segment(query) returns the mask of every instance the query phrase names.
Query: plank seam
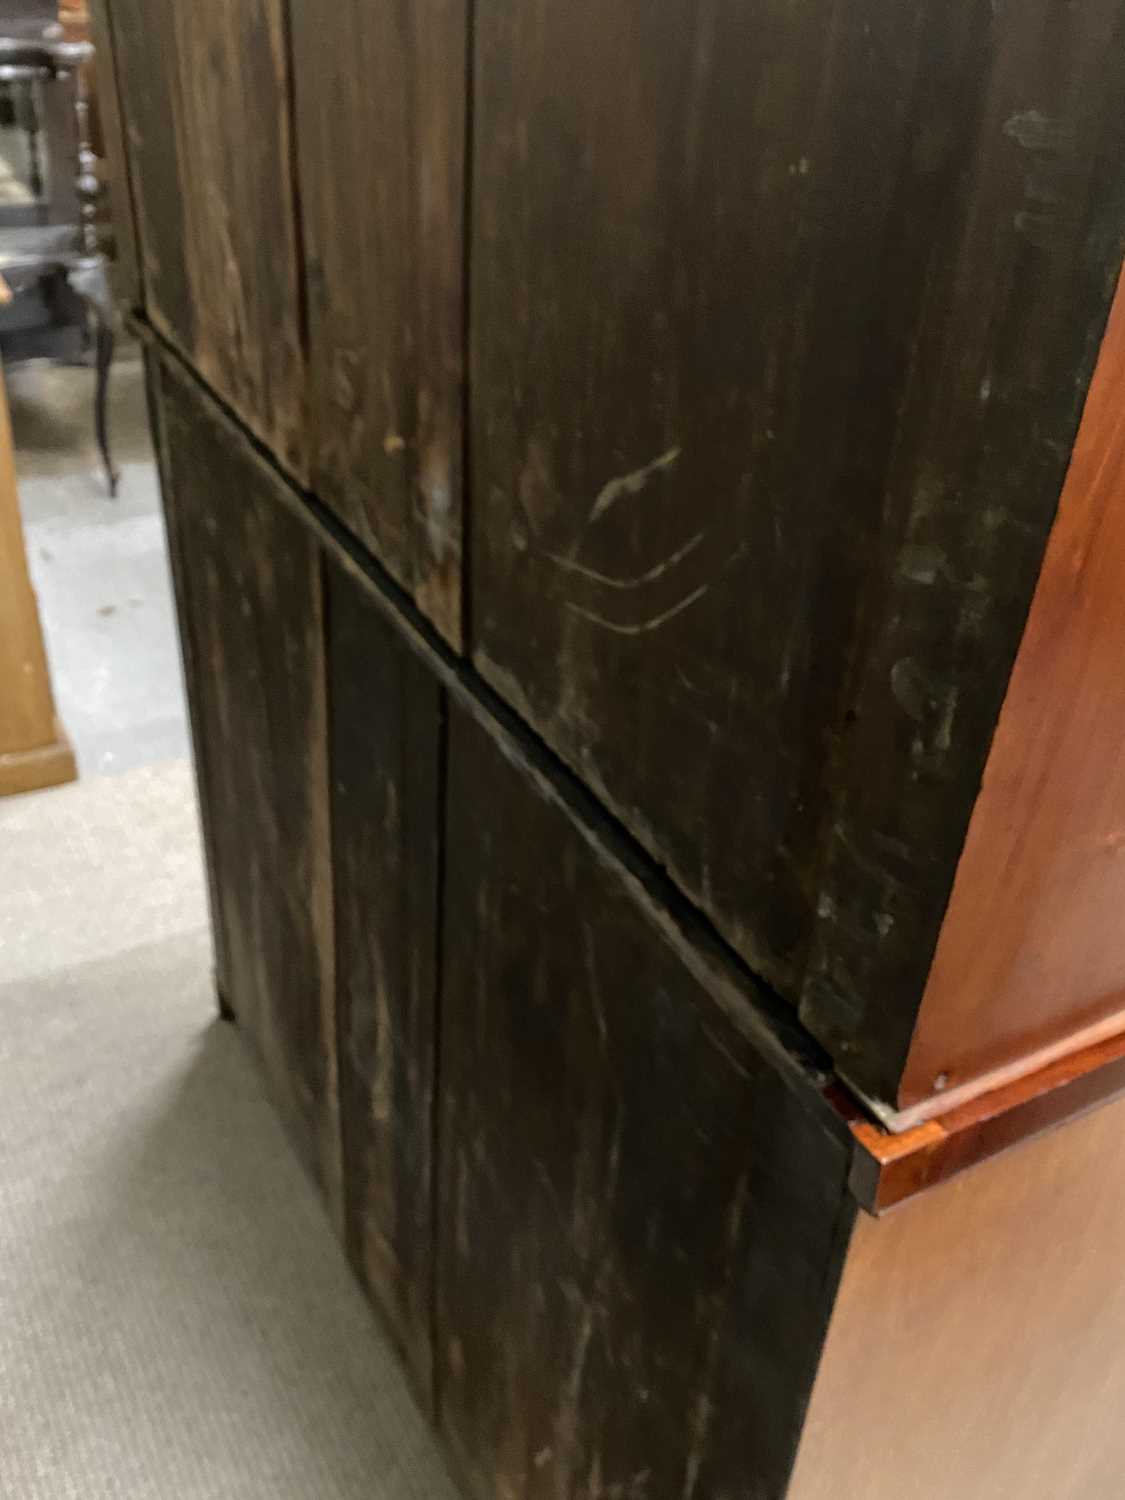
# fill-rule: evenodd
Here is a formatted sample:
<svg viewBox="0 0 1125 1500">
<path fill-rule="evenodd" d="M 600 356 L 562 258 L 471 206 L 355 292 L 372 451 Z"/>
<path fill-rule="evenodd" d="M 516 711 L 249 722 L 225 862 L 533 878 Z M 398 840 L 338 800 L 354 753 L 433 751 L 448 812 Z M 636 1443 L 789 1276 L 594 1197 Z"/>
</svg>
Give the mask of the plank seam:
<svg viewBox="0 0 1125 1500">
<path fill-rule="evenodd" d="M 366 588 L 408 646 L 426 662 L 446 691 L 452 691 L 479 720 L 500 731 L 512 754 L 522 760 L 546 793 L 566 811 L 593 849 L 613 860 L 644 897 L 651 916 L 663 925 L 719 1010 L 742 1036 L 782 1064 L 781 1071 L 807 1102 L 811 1079 L 818 1094 L 834 1075 L 834 1064 L 823 1046 L 804 1029 L 794 1008 L 732 948 L 708 916 L 677 885 L 665 867 L 648 852 L 519 713 L 488 684 L 469 659 L 457 655 L 398 582 L 339 519 L 307 488 L 297 485 L 266 446 L 184 358 L 183 354 L 148 320 L 137 316 L 132 322 L 138 336 L 159 348 L 170 371 L 215 410 L 229 425 L 278 485 L 281 500 L 353 576 Z M 825 1104 L 825 1114 L 846 1131 L 835 1109 Z"/>
</svg>

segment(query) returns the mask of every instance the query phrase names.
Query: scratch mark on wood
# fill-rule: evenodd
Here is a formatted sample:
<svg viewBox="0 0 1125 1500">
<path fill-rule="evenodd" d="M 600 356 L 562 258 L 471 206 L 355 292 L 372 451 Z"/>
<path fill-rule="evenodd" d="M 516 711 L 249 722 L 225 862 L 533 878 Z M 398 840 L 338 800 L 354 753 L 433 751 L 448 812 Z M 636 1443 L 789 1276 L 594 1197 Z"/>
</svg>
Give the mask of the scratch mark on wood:
<svg viewBox="0 0 1125 1500">
<path fill-rule="evenodd" d="M 597 975 L 594 942 L 594 937 L 589 922 L 583 924 L 591 1004 L 597 1025 L 603 1054 L 608 1048 L 608 1029 Z"/>
<path fill-rule="evenodd" d="M 705 1310 L 710 1327 L 705 1365 L 697 1394 L 689 1420 L 691 1444 L 687 1459 L 681 1500 L 695 1500 L 703 1461 L 708 1445 L 714 1409 L 713 1394 L 724 1327 L 721 1309 L 725 1298 L 729 1296 L 736 1265 L 744 1214 L 749 1192 L 749 1174 L 744 1171 L 739 1178 L 732 1196 L 727 1220 L 724 1257 L 726 1266 L 723 1297 Z"/>
<path fill-rule="evenodd" d="M 560 1457 L 556 1472 L 556 1491 L 560 1500 L 569 1500 L 572 1493 L 570 1481 L 574 1459 L 577 1451 L 579 1410 L 588 1353 L 594 1329 L 595 1308 L 592 1300 L 586 1300 L 577 1332 L 570 1369 L 563 1393 L 563 1399 L 556 1423 L 557 1440 Z"/>
<path fill-rule="evenodd" d="M 589 514 L 589 521 L 595 521 L 605 514 L 621 496 L 637 494 L 643 490 L 654 475 L 671 467 L 679 457 L 682 451 L 680 446 L 673 446 L 646 465 L 610 480 L 599 491 Z"/>
<path fill-rule="evenodd" d="M 566 606 L 569 611 L 615 633 L 627 636 L 637 636 L 657 629 L 684 611 L 707 594 L 711 586 L 709 582 L 702 585 L 669 609 L 647 620 L 633 624 L 619 624 L 568 602 Z"/>
<path fill-rule="evenodd" d="M 1002 131 L 1026 150 L 1034 152 L 1056 153 L 1064 150 L 1073 143 L 1074 133 L 1072 126 L 1066 121 L 1053 119 L 1035 108 L 1012 115 L 1005 123 Z"/>
<path fill-rule="evenodd" d="M 375 1016 L 375 1067 L 372 1081 L 371 1108 L 372 1118 L 385 1127 L 394 1118 L 394 1045 L 390 998 L 383 978 L 380 973 L 376 979 L 374 998 Z"/>
<path fill-rule="evenodd" d="M 943 550 L 936 545 L 914 544 L 904 546 L 899 555 L 898 565 L 901 576 L 922 584 L 931 585 L 935 583 L 945 570 L 946 561 Z"/>
<path fill-rule="evenodd" d="M 697 549 L 707 533 L 700 531 L 662 562 L 635 577 L 625 578 L 608 575 L 587 567 L 571 559 L 544 550 L 543 555 L 562 569 L 614 589 L 631 590 L 658 579 Z"/>
</svg>

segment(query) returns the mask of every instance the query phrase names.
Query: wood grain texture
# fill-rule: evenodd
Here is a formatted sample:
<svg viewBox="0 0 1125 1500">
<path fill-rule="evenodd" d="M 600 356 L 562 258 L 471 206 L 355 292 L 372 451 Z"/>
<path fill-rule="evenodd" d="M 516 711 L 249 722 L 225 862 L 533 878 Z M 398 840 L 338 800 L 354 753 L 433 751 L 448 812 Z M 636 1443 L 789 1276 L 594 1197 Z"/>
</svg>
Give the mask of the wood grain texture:
<svg viewBox="0 0 1125 1500">
<path fill-rule="evenodd" d="M 110 0 L 148 316 L 289 471 L 302 481 L 307 474 L 306 381 L 289 103 L 289 80 L 283 0 L 199 0 L 188 7 L 173 0 Z"/>
<path fill-rule="evenodd" d="M 1125 596 L 1125 287 L 1119 286 L 1024 634 L 1003 706 L 925 991 L 899 1097 L 905 1107 L 929 1096 L 939 1075 L 951 1090 L 996 1066 L 1061 1040 L 1085 1025 L 1125 1012 Z"/>
<path fill-rule="evenodd" d="M 442 1009 L 437 1386 L 442 1427 L 472 1493 L 489 1500 L 783 1495 L 853 1208 L 845 1190 L 846 1148 L 819 1110 L 813 1085 L 794 1081 L 737 1033 L 674 944 L 669 924 L 520 761 L 461 707 L 451 710 Z"/>
<path fill-rule="evenodd" d="M 856 1226 L 811 1403 L 788 1500 L 946 1500 L 951 1494 L 985 1500 L 1049 1495 L 1054 1500 L 1103 1500 L 1119 1492 L 1125 1452 L 1120 1416 L 1125 1376 L 1125 1281 L 1119 1273 L 1125 1222 L 1125 1101 L 1119 1101 L 902 1206 L 883 1219 L 860 1218 Z"/>
<path fill-rule="evenodd" d="M 438 906 L 439 758 L 443 699 L 438 684 L 353 579 L 333 567 L 327 573 L 329 678 L 339 1077 L 346 1244 L 353 1264 L 387 1317 L 421 1391 L 429 1398 L 432 1330 L 432 1147 Z"/>
<path fill-rule="evenodd" d="M 755 968 L 798 1005 L 806 1023 L 866 1091 L 893 1100 L 953 875 L 1060 490 L 1120 257 L 1125 220 L 1125 74 L 1121 0 L 992 6 L 938 1 L 734 5 L 721 0 L 534 7 L 484 0 L 477 6 L 472 306 L 474 656 L 482 671 L 594 787 Z"/>
<path fill-rule="evenodd" d="M 262 1058 L 270 1087 L 298 1148 L 319 1179 L 336 1223 L 341 1221 L 339 1098 L 337 1084 L 326 706 L 320 561 L 313 537 L 277 500 L 280 483 L 256 460 L 245 439 L 215 417 L 212 405 L 166 364 L 160 370 L 161 427 L 167 462 L 166 504 L 174 516 L 172 534 L 180 551 L 182 630 L 189 636 L 197 730 L 205 749 L 200 768 L 218 901 L 225 997 Z"/>
<path fill-rule="evenodd" d="M 212 802 L 208 764 L 212 754 L 222 756 L 222 746 L 209 744 L 204 711 L 204 695 L 207 678 L 205 665 L 196 666 L 188 573 L 189 563 L 178 525 L 180 512 L 174 498 L 171 462 L 165 432 L 162 361 L 149 332 L 142 337 L 147 411 L 160 484 L 171 577 L 177 617 L 177 633 L 192 742 L 192 757 L 203 842 L 213 949 L 218 1012 L 226 1020 L 234 1019 L 233 1006 L 227 998 L 229 984 L 220 888 L 221 871 L 218 865 L 219 837 L 213 822 L 223 817 L 222 805 Z"/>
<path fill-rule="evenodd" d="M 313 486 L 363 543 L 376 554 L 453 645 L 460 643 L 462 247 L 464 127 L 467 81 L 465 0 L 426 0 L 410 6 L 391 0 L 342 0 L 327 16 L 316 0 L 291 0 L 295 70 L 295 107 L 309 295 L 311 406 L 315 436 Z"/>
</svg>

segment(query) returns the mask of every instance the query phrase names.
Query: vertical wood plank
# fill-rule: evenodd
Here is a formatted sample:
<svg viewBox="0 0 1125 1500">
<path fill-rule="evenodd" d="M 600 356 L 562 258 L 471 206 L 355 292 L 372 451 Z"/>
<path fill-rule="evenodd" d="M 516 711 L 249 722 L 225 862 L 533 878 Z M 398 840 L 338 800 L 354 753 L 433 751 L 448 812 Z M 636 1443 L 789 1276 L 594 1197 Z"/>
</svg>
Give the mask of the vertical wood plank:
<svg viewBox="0 0 1125 1500">
<path fill-rule="evenodd" d="M 110 0 L 115 52 L 122 94 L 148 316 L 187 357 L 219 395 L 299 480 L 307 474 L 306 377 L 289 100 L 290 84 L 283 0 L 199 0 L 188 7 L 175 0 Z"/>
<path fill-rule="evenodd" d="M 783 1493 L 851 1219 L 843 1144 L 815 1110 L 812 1085 L 783 1081 L 780 1067 L 737 1035 L 672 944 L 669 925 L 589 842 L 515 754 L 460 708 L 451 710 L 442 1011 L 438 1319 L 439 1402 L 442 1426 L 474 1494 L 486 1500 L 576 1500 L 596 1495 L 702 1497 Z"/>
<path fill-rule="evenodd" d="M 460 643 L 462 274 L 463 157 L 466 78 L 466 0 L 427 0 L 408 6 L 389 0 L 341 0 L 327 18 L 317 0 L 292 0 L 296 119 L 309 294 L 311 404 L 316 441 L 312 481 L 322 497 L 395 576 L 453 645 Z"/>
<path fill-rule="evenodd" d="M 1052 521 L 1125 236 L 1125 76 L 1121 0 L 1013 5 L 766 0 L 750 8 L 725 0 L 538 7 L 484 0 L 477 6 L 472 304 L 474 657 L 484 674 L 559 750 L 866 1089 L 893 1098 L 990 739 Z"/>
<path fill-rule="evenodd" d="M 337 1077 L 323 619 L 319 553 L 311 534 L 278 500 L 277 481 L 259 464 L 242 438 L 169 365 L 162 365 L 159 384 L 167 473 L 166 493 L 187 586 L 181 598 L 181 628 L 189 637 L 198 730 L 205 744 L 203 767 L 227 998 L 263 1060 L 268 1082 L 296 1143 L 319 1179 L 337 1223 L 341 1220 L 340 1131 Z"/>
<path fill-rule="evenodd" d="M 383 1309 L 425 1399 L 430 1396 L 432 1319 L 432 1150 L 438 902 L 439 765 L 443 696 L 437 683 L 354 581 L 333 567 L 327 573 L 327 599 L 338 1056 L 346 1245 L 353 1264 Z"/>
<path fill-rule="evenodd" d="M 210 745 L 205 731 L 204 702 L 208 676 L 195 663 L 189 570 L 190 566 L 179 528 L 179 509 L 173 496 L 171 466 L 166 440 L 162 386 L 161 360 L 151 344 L 144 347 L 146 401 L 155 460 L 159 476 L 171 576 L 177 616 L 177 632 L 192 741 L 192 756 L 204 849 L 214 956 L 218 1009 L 223 1017 L 233 1019 L 233 1008 L 228 998 L 230 987 L 220 889 L 219 842 L 213 821 L 224 816 L 217 789 L 213 799 L 208 764 L 210 754 L 222 755 L 222 746 Z"/>
</svg>

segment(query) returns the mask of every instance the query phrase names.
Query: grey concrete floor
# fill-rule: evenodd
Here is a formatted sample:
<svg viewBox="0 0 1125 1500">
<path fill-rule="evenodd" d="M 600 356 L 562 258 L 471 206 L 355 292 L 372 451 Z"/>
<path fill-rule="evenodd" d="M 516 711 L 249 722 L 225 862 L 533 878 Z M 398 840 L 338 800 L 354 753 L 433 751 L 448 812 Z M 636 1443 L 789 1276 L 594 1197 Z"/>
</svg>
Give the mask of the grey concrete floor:
<svg viewBox="0 0 1125 1500">
<path fill-rule="evenodd" d="M 93 370 L 32 363 L 6 372 L 28 560 L 39 603 L 58 713 L 77 755 L 80 775 L 113 773 L 189 754 L 190 746 L 159 490 L 148 427 L 142 362 L 136 349 L 125 345 L 111 377 L 110 436 L 121 477 L 117 499 L 109 499 L 93 435 Z"/>
</svg>

